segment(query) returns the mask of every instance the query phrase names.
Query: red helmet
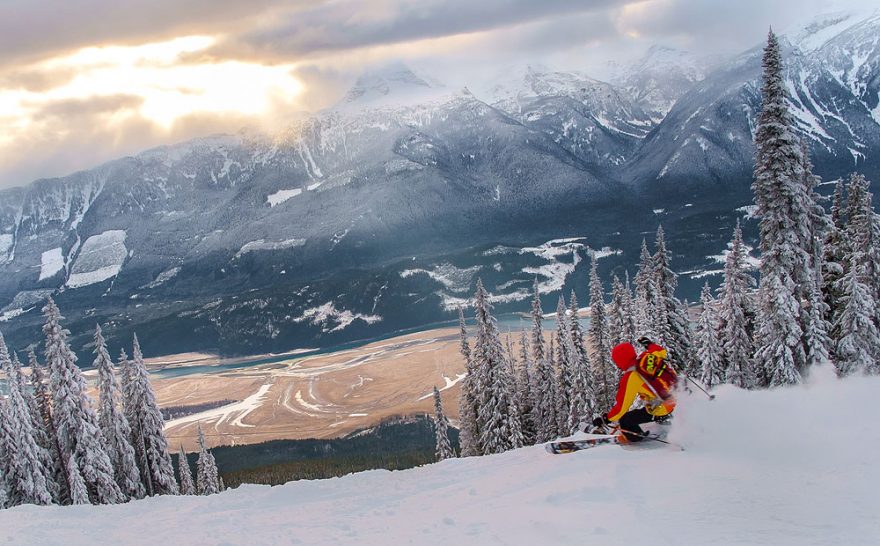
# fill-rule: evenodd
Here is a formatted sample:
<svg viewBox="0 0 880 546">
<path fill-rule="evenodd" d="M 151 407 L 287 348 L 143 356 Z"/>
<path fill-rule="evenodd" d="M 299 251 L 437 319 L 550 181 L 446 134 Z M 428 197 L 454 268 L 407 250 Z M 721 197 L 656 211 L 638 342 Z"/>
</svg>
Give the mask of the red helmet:
<svg viewBox="0 0 880 546">
<path fill-rule="evenodd" d="M 614 347 L 611 354 L 612 359 L 619 369 L 624 370 L 624 371 L 636 364 L 637 355 L 635 349 L 631 343 L 621 343 Z"/>
</svg>

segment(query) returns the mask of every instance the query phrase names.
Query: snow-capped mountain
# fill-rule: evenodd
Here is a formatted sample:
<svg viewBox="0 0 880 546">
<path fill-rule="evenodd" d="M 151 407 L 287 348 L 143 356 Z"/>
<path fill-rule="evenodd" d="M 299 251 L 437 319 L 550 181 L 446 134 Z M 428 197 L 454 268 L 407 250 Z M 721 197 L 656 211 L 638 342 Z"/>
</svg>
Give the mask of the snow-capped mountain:
<svg viewBox="0 0 880 546">
<path fill-rule="evenodd" d="M 0 322 L 15 346 L 35 340 L 41 302 L 54 293 L 77 335 L 101 321 L 111 323 L 122 336 L 135 329 L 166 342 L 155 351 L 214 349 L 237 353 L 287 349 L 378 335 L 391 330 L 447 319 L 480 276 L 498 296 L 497 305 L 513 304 L 530 277 L 539 276 L 549 292 L 585 288 L 586 264 L 594 249 L 611 248 L 602 272 L 632 267 L 642 238 L 663 222 L 679 269 L 694 273 L 681 279 L 683 291 L 695 289 L 709 257 L 722 251 L 740 207 L 748 203 L 753 156 L 752 133 L 759 100 L 760 46 L 706 71 L 691 55 L 659 47 L 608 83 L 577 73 L 534 67 L 510 72 L 486 88 L 452 89 L 397 64 L 364 74 L 336 106 L 297 121 L 277 136 L 251 132 L 197 139 L 114 161 L 91 170 L 0 192 Z M 792 113 L 809 144 L 819 173 L 831 180 L 858 169 L 874 179 L 880 176 L 880 61 L 878 55 L 879 16 L 872 14 L 826 16 L 783 34 Z M 578 241 L 578 246 L 553 257 L 528 251 L 561 239 Z M 451 293 L 441 274 L 402 275 L 405 271 L 466 272 Z M 320 325 L 305 318 L 313 309 L 333 309 Z"/>
<path fill-rule="evenodd" d="M 800 132 L 806 138 L 819 172 L 835 178 L 856 170 L 872 175 L 880 169 L 876 151 L 880 145 L 880 118 L 877 114 L 878 96 L 878 43 L 876 37 L 880 30 L 880 13 L 824 17 L 782 36 L 790 110 Z M 631 178 L 650 187 L 679 191 L 706 185 L 741 186 L 751 170 L 753 130 L 760 102 L 761 47 L 757 47 L 731 60 L 710 74 L 679 99 L 655 131 L 646 139 L 630 162 Z"/>
<path fill-rule="evenodd" d="M 662 46 L 652 46 L 642 58 L 628 66 L 617 66 L 610 79 L 612 83 L 626 90 L 655 123 L 661 122 L 678 99 L 683 95 L 696 83 L 704 79 L 711 63 L 711 59 L 699 58 L 689 52 Z"/>
</svg>

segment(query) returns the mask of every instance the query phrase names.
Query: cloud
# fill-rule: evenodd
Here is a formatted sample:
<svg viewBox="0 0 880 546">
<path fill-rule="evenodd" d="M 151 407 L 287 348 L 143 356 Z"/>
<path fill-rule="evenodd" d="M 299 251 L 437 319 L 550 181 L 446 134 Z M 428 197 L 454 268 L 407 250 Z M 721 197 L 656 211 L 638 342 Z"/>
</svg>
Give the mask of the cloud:
<svg viewBox="0 0 880 546">
<path fill-rule="evenodd" d="M 333 104 L 365 68 L 402 59 L 451 87 L 476 84 L 479 79 L 503 73 L 510 66 L 536 62 L 563 69 L 579 69 L 600 78 L 608 62 L 634 60 L 653 44 L 672 45 L 705 54 L 734 54 L 759 44 L 771 24 L 780 31 L 825 8 L 825 0 L 456 0 L 90 0 L 3 0 L 0 4 L 0 136 L 0 187 L 24 184 L 37 177 L 61 175 L 152 146 L 219 131 L 228 132 L 269 122 L 280 123 L 304 110 L 316 110 Z M 872 7 L 870 0 L 845 0 L 841 7 Z"/>
<path fill-rule="evenodd" d="M 490 30 L 534 22 L 539 19 L 562 18 L 569 14 L 591 12 L 625 6 L 627 2 L 619 0 L 479 0 L 379 0 L 372 2 L 344 0 L 339 2 L 320 4 L 311 9 L 301 10 L 234 37 L 230 42 L 236 47 L 242 47 L 264 55 L 307 56 L 315 53 L 348 50 L 380 45 L 393 44 Z M 588 35 L 592 29 L 582 29 Z"/>
</svg>

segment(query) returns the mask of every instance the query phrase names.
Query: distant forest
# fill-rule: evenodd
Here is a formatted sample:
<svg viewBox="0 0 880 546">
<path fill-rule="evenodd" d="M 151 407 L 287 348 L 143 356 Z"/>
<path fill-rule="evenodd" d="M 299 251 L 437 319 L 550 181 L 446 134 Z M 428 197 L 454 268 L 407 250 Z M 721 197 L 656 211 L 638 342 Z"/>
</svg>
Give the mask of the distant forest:
<svg viewBox="0 0 880 546">
<path fill-rule="evenodd" d="M 293 480 L 337 477 L 355 472 L 373 469 L 401 470 L 435 462 L 435 438 L 433 420 L 423 415 L 388 420 L 374 427 L 353 433 L 343 438 L 332 439 L 278 440 L 249 445 L 216 447 L 211 450 L 226 486 L 233 487 L 246 483 L 277 485 Z M 458 430 L 450 427 L 449 434 L 454 447 L 458 449 Z M 191 453 L 186 456 L 194 467 L 199 453 Z M 174 464 L 176 469 L 179 458 L 175 455 Z"/>
</svg>

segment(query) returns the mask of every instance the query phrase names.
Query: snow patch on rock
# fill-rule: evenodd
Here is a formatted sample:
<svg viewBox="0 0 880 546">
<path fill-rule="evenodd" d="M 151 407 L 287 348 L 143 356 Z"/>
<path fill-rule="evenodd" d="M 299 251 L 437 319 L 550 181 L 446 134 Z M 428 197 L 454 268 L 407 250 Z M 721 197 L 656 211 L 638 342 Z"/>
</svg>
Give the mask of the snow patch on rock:
<svg viewBox="0 0 880 546">
<path fill-rule="evenodd" d="M 97 235 L 89 237 L 82 246 L 73 266 L 66 286 L 70 288 L 78 288 L 102 282 L 118 275 L 128 255 L 128 251 L 125 246 L 126 232 L 122 230 L 109 230 Z"/>
<path fill-rule="evenodd" d="M 261 239 L 247 243 L 235 254 L 234 258 L 240 258 L 241 256 L 250 252 L 261 251 L 274 251 L 297 247 L 305 245 L 306 241 L 305 239 L 294 238 L 275 242 Z"/>
<path fill-rule="evenodd" d="M 271 208 L 301 194 L 303 189 L 297 188 L 293 189 L 280 190 L 267 196 L 267 201 Z"/>
<path fill-rule="evenodd" d="M 301 316 L 293 319 L 296 323 L 307 322 L 315 326 L 320 326 L 323 332 L 328 333 L 337 332 L 345 329 L 356 320 L 360 320 L 368 324 L 374 324 L 383 320 L 381 316 L 360 314 L 344 309 L 340 310 L 336 308 L 332 301 L 317 307 L 306 309 Z"/>
<path fill-rule="evenodd" d="M 52 277 L 62 270 L 65 264 L 64 256 L 60 247 L 59 247 L 48 250 L 42 253 L 39 280 L 41 281 Z"/>
</svg>

